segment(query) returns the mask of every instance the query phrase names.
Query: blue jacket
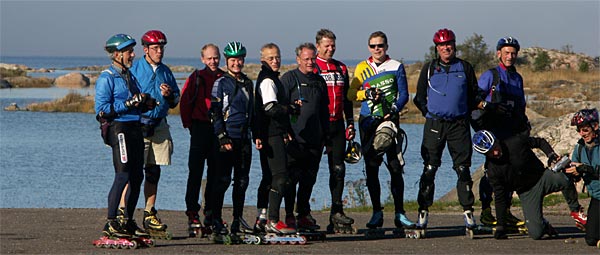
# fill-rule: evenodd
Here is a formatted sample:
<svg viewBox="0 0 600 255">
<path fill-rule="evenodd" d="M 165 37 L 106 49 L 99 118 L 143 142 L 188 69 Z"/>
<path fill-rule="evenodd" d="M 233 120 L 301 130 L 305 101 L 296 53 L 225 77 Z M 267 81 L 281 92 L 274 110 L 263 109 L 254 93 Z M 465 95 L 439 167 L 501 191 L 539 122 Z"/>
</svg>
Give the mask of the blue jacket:
<svg viewBox="0 0 600 255">
<path fill-rule="evenodd" d="M 590 148 L 586 146 L 582 138 L 576 144 L 571 156 L 571 161 L 581 163 L 591 166 L 593 169 L 593 173 L 584 173 L 582 178 L 590 194 L 596 199 L 600 199 L 600 180 L 598 176 L 600 176 L 600 139 L 596 137 L 594 146 Z"/>
<path fill-rule="evenodd" d="M 504 103 L 511 104 L 515 107 L 515 110 L 524 112 L 525 110 L 526 103 L 523 85 L 523 79 L 521 75 L 515 71 L 508 71 L 504 66 L 500 65 L 496 67 L 499 77 L 499 84 L 496 85 L 496 91 L 502 95 Z M 478 82 L 478 86 L 480 90 L 480 93 L 483 93 L 482 98 L 485 94 L 485 101 L 492 102 L 491 93 L 493 81 L 494 79 L 492 71 L 488 70 L 481 75 Z"/>
<path fill-rule="evenodd" d="M 425 117 L 435 119 L 453 120 L 466 118 L 476 106 L 477 80 L 473 68 L 469 63 L 458 58 L 454 58 L 447 66 L 439 64 L 439 60 L 435 60 L 424 65 L 417 84 L 417 92 L 413 101 Z"/>
<path fill-rule="evenodd" d="M 129 88 L 125 79 L 121 74 L 121 70 L 111 65 L 107 70 L 103 70 L 96 82 L 95 89 L 95 111 L 98 115 L 101 111 L 106 114 L 113 113 L 113 110 L 117 115 L 114 121 L 124 122 L 140 120 L 140 112 L 137 108 L 129 109 L 125 106 L 125 101 L 130 98 L 135 94 L 140 93 L 141 89 L 138 82 L 133 75 L 130 75 L 130 79 L 129 83 L 132 89 Z"/>
<path fill-rule="evenodd" d="M 178 104 L 180 96 L 180 90 L 174 77 L 169 67 L 159 62 L 155 72 L 151 65 L 146 61 L 145 56 L 143 58 L 136 60 L 130 70 L 137 79 L 142 88 L 142 92 L 147 94 L 156 99 L 159 104 L 152 110 L 145 113 L 142 115 L 151 118 L 163 118 L 167 116 L 169 108 L 174 108 Z M 169 104 L 168 100 L 161 95 L 160 86 L 162 83 L 166 83 L 171 87 L 174 100 Z"/>
<path fill-rule="evenodd" d="M 212 99 L 210 111 L 214 127 L 215 134 L 218 135 L 225 131 L 230 138 L 239 139 L 250 139 L 251 137 L 249 133 L 252 126 L 253 108 L 254 103 L 253 84 L 251 80 L 243 74 L 241 79 L 237 80 L 227 72 L 225 75 L 215 81 L 211 95 Z"/>
</svg>

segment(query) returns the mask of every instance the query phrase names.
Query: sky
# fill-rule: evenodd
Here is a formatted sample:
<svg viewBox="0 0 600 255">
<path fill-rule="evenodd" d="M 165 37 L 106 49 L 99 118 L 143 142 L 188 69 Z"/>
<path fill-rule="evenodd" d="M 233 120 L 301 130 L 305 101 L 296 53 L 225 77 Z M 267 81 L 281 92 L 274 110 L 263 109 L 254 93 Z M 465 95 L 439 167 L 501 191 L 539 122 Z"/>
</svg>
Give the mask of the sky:
<svg viewBox="0 0 600 255">
<path fill-rule="evenodd" d="M 304 42 L 314 42 L 316 32 L 322 28 L 328 28 L 336 34 L 337 50 L 334 57 L 338 59 L 363 59 L 369 56 L 367 41 L 372 32 L 380 30 L 387 34 L 389 45 L 388 53 L 392 58 L 410 60 L 422 60 L 432 44 L 432 36 L 439 28 L 449 28 L 455 32 L 458 44 L 474 34 L 482 35 L 489 48 L 494 48 L 499 38 L 509 35 L 517 38 L 523 48 L 536 46 L 558 50 L 569 44 L 574 52 L 600 57 L 600 1 L 596 0 L 521 0 L 486 0 L 472 1 L 440 0 L 436 1 L 424 0 L 412 1 L 326 0 L 230 1 L 152 0 L 138 1 L 128 0 L 114 1 L 82 0 L 74 1 L 32 0 L 0 0 L 0 56 L 104 56 L 103 45 L 110 36 L 119 33 L 131 34 L 138 42 L 145 31 L 158 28 L 168 36 L 166 55 L 170 57 L 199 57 L 202 44 L 215 43 L 222 48 L 230 41 L 240 41 L 248 48 L 248 58 L 258 58 L 260 48 L 264 43 L 273 42 L 279 44 L 284 59 L 294 59 L 294 47 Z M 142 53 L 141 46 L 135 48 L 138 54 Z"/>
</svg>

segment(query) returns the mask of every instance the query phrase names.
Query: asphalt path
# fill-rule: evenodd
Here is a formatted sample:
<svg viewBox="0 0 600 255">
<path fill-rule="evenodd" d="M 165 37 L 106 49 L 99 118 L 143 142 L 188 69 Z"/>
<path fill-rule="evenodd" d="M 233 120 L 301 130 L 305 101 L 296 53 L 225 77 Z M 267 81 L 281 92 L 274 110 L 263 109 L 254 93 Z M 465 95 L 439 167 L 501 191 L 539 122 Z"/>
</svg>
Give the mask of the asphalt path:
<svg viewBox="0 0 600 255">
<path fill-rule="evenodd" d="M 326 241 L 310 241 L 304 245 L 229 245 L 215 244 L 205 238 L 188 238 L 186 217 L 183 211 L 160 211 L 159 215 L 168 226 L 168 230 L 173 234 L 172 240 L 156 240 L 155 247 L 130 250 L 99 248 L 92 245 L 93 241 L 100 237 L 101 230 L 105 222 L 106 209 L 0 209 L 0 253 L 5 254 L 146 254 L 600 254 L 600 250 L 586 245 L 583 239 L 584 234 L 574 227 L 573 221 L 566 212 L 549 212 L 546 216 L 561 235 L 557 238 L 542 240 L 533 240 L 527 236 L 512 234 L 508 240 L 494 240 L 491 234 L 479 234 L 472 240 L 465 237 L 462 212 L 432 212 L 426 239 L 419 240 L 394 237 L 392 233 L 393 225 L 393 213 L 386 211 L 384 227 L 389 230 L 383 239 L 369 240 L 364 238 L 365 223 L 370 219 L 370 213 L 354 213 L 348 214 L 355 218 L 359 231 L 358 235 L 344 234 L 327 235 Z M 328 212 L 312 212 L 324 230 L 328 217 Z M 246 220 L 255 219 L 256 208 L 248 207 L 245 211 Z M 137 210 L 136 215 L 137 221 L 141 224 L 142 211 Z M 231 208 L 226 208 L 223 215 L 231 215 Z M 417 214 L 408 212 L 409 218 L 415 219 Z M 519 209 L 512 209 L 517 216 L 521 215 Z"/>
</svg>

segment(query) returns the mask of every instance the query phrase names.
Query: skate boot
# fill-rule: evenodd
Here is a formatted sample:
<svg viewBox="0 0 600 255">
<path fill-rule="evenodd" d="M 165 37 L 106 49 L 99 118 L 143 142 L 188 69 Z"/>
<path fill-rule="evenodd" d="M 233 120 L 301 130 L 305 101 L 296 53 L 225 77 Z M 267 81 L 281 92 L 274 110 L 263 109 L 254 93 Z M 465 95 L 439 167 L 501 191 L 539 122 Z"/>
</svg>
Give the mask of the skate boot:
<svg viewBox="0 0 600 255">
<path fill-rule="evenodd" d="M 330 223 L 327 228 L 327 233 L 333 234 L 334 233 L 351 234 L 355 234 L 359 231 L 354 227 L 351 225 L 354 223 L 354 219 L 351 218 L 347 216 L 342 212 L 340 212 L 330 215 Z"/>
<path fill-rule="evenodd" d="M 474 237 L 474 231 L 477 227 L 473 213 L 471 210 L 467 210 L 463 212 L 466 229 L 466 235 L 471 239 L 475 238 Z"/>
<path fill-rule="evenodd" d="M 211 225 L 212 230 L 212 234 L 210 238 L 209 239 L 215 243 L 222 244 L 227 244 L 227 245 L 232 243 L 232 240 L 226 225 L 222 219 L 214 219 Z"/>
<path fill-rule="evenodd" d="M 559 236 L 559 234 L 556 230 L 546 219 L 543 219 L 544 230 L 544 234 L 549 236 L 549 238 L 555 238 Z"/>
<path fill-rule="evenodd" d="M 513 215 L 509 209 L 507 209 L 507 211 L 505 215 L 505 221 L 508 226 L 514 226 L 519 228 L 525 226 L 525 222 L 522 220 Z"/>
<path fill-rule="evenodd" d="M 287 227 L 292 229 L 297 230 L 297 224 L 296 217 L 293 215 L 286 215 L 285 221 L 285 225 L 287 225 Z"/>
<path fill-rule="evenodd" d="M 397 213 L 396 212 L 394 221 L 396 228 L 393 233 L 397 237 L 401 237 L 419 239 L 421 238 L 421 231 L 418 231 L 414 222 L 410 221 L 405 214 L 401 213 Z"/>
<path fill-rule="evenodd" d="M 296 222 L 298 231 L 301 232 L 314 232 L 321 228 L 320 227 L 320 226 L 316 224 L 316 220 L 309 214 L 306 214 L 308 215 L 298 217 Z"/>
<path fill-rule="evenodd" d="M 195 236 L 204 237 L 205 233 L 203 236 L 202 226 L 198 213 L 193 211 L 186 211 L 186 215 L 188 216 L 188 229 L 189 237 L 197 237 Z"/>
<path fill-rule="evenodd" d="M 383 211 L 381 210 L 377 210 L 379 211 L 374 211 L 371 218 L 367 224 L 366 225 L 367 229 L 368 228 L 365 232 L 365 238 L 370 239 L 374 239 L 383 238 L 385 235 L 385 230 L 381 228 L 383 225 L 384 220 L 383 217 Z"/>
<path fill-rule="evenodd" d="M 126 224 L 125 227 L 126 230 L 130 235 L 135 236 L 149 238 L 150 236 L 148 233 L 139 227 L 134 219 L 128 219 Z"/>
<path fill-rule="evenodd" d="M 249 225 L 242 217 L 237 217 L 239 218 L 236 218 L 232 221 L 230 229 L 232 234 L 241 233 L 253 233 L 253 229 Z"/>
<path fill-rule="evenodd" d="M 491 208 L 487 208 L 483 210 L 482 211 L 480 215 L 480 222 L 485 225 L 487 226 L 491 226 L 496 225 L 497 221 L 497 219 L 493 216 Z"/>
<path fill-rule="evenodd" d="M 131 237 L 131 236 L 124 227 L 125 226 L 118 221 L 120 220 L 114 219 L 108 219 L 103 229 L 103 235 L 109 237 Z"/>
<path fill-rule="evenodd" d="M 263 218 L 257 217 L 256 222 L 254 226 L 254 229 L 255 233 L 266 233 L 265 227 L 267 222 L 267 220 Z"/>
<path fill-rule="evenodd" d="M 125 208 L 121 207 L 119 207 L 117 211 L 117 215 L 116 218 L 121 225 L 125 226 L 127 222 L 127 217 L 125 215 Z"/>
<path fill-rule="evenodd" d="M 258 215 L 256 219 L 256 224 L 255 222 L 254 229 L 255 233 L 265 233 L 265 226 L 267 222 L 267 208 L 258 208 Z"/>
<path fill-rule="evenodd" d="M 157 213 L 156 209 L 152 206 L 151 211 L 144 211 L 144 220 L 143 225 L 145 230 L 150 236 L 154 238 L 170 240 L 172 238 L 172 234 L 166 231 L 167 225 L 162 223 L 159 217 L 157 217 Z"/>
<path fill-rule="evenodd" d="M 584 211 L 583 207 L 580 207 L 579 211 L 574 211 L 570 213 L 571 216 L 574 220 L 577 228 L 584 232 L 586 231 L 587 217 L 587 216 L 584 212 Z"/>
<path fill-rule="evenodd" d="M 265 226 L 265 229 L 267 233 L 281 234 L 293 234 L 297 231 L 293 228 L 291 228 L 286 224 L 281 221 L 268 221 Z"/>
</svg>

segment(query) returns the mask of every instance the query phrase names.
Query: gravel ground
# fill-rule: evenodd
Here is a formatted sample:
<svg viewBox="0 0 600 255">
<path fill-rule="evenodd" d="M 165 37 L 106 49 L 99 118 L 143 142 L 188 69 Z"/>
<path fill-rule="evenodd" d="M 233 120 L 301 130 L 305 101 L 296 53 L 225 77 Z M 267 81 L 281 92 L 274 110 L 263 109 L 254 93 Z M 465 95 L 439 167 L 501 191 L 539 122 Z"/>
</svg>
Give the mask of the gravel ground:
<svg viewBox="0 0 600 255">
<path fill-rule="evenodd" d="M 214 244 L 206 239 L 187 237 L 187 219 L 183 211 L 160 211 L 159 215 L 165 223 L 169 225 L 168 229 L 173 235 L 173 240 L 156 240 L 156 246 L 152 248 L 142 248 L 134 250 L 118 250 L 93 247 L 92 241 L 99 237 L 105 220 L 106 209 L 0 209 L 0 253 L 7 254 L 149 254 L 308 254 L 481 254 L 598 254 L 600 250 L 586 245 L 583 239 L 584 234 L 574 227 L 573 222 L 566 212 L 549 212 L 546 216 L 560 233 L 559 238 L 535 241 L 526 236 L 513 235 L 507 240 L 494 240 L 490 234 L 478 235 L 473 241 L 465 237 L 461 212 L 431 213 L 427 239 L 420 240 L 399 238 L 394 238 L 390 230 L 384 239 L 374 240 L 365 240 L 364 235 L 328 235 L 325 242 L 310 242 L 305 245 L 224 245 Z M 350 217 L 355 217 L 360 234 L 364 231 L 364 225 L 370 217 L 370 213 L 350 213 Z M 313 215 L 324 229 L 328 216 L 328 212 L 313 212 Z M 393 229 L 393 213 L 386 211 L 384 228 Z M 254 219 L 256 210 L 250 207 L 246 210 L 246 219 Z M 141 223 L 142 211 L 136 211 L 137 221 Z M 223 215 L 231 215 L 231 208 L 226 208 Z M 409 213 L 409 218 L 416 219 L 416 213 Z M 512 209 L 517 216 L 521 215 L 519 209 Z"/>
</svg>

